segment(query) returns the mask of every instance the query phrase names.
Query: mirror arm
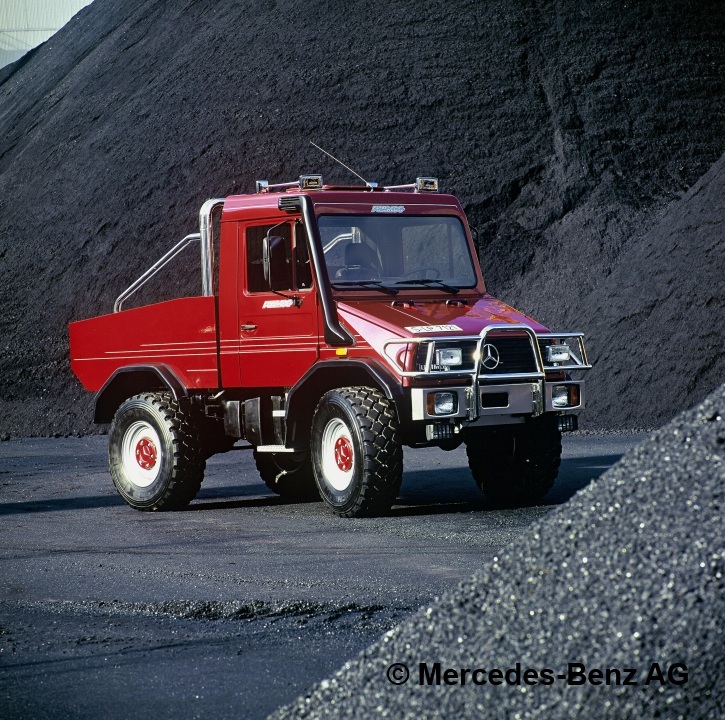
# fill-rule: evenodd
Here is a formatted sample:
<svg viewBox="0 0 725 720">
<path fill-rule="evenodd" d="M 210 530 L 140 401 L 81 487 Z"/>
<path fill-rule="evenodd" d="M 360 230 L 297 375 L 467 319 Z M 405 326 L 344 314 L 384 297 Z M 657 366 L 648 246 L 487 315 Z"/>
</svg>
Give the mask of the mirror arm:
<svg viewBox="0 0 725 720">
<path fill-rule="evenodd" d="M 302 304 L 302 300 L 299 296 L 295 295 L 287 295 L 270 287 L 269 291 L 282 297 L 286 299 L 291 299 L 295 307 L 300 307 Z"/>
</svg>

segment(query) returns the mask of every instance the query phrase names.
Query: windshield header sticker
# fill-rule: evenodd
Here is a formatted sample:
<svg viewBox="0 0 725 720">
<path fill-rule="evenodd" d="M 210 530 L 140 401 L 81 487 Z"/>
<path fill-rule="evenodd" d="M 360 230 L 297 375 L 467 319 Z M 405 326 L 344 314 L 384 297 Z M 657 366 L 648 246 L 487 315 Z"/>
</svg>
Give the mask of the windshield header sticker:
<svg viewBox="0 0 725 720">
<path fill-rule="evenodd" d="M 404 328 L 412 333 L 444 332 L 462 332 L 462 328 L 454 324 L 447 325 L 434 325 L 412 326 L 408 326 Z"/>
<path fill-rule="evenodd" d="M 372 205 L 372 213 L 403 213 L 405 210 L 405 206 L 401 205 Z"/>
<path fill-rule="evenodd" d="M 265 300 L 263 304 L 263 309 L 278 308 L 285 308 L 292 307 L 294 303 L 294 299 L 290 298 L 289 299 L 271 300 Z"/>
</svg>

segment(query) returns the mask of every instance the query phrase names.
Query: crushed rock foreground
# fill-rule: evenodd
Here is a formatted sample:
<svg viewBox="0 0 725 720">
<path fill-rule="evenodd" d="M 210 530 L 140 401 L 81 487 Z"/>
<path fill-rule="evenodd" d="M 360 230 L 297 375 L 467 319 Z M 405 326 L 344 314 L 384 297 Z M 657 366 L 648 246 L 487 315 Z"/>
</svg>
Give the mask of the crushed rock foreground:
<svg viewBox="0 0 725 720">
<path fill-rule="evenodd" d="M 289 706 L 278 711 L 273 718 L 527 718 L 725 718 L 723 631 L 725 620 L 722 504 L 725 484 L 725 384 L 698 405 L 652 435 L 603 476 L 537 524 L 470 580 L 417 614 Z M 501 685 L 476 684 L 469 672 L 461 685 L 461 669 L 502 669 Z M 569 684 L 565 678 L 570 662 L 604 673 L 580 684 Z M 524 670 L 553 669 L 552 684 L 526 684 Z M 395 685 L 385 676 L 393 663 L 406 664 L 411 676 L 405 684 Z M 427 663 L 428 675 L 434 675 L 434 663 L 441 663 L 441 684 L 419 684 L 420 663 Z M 609 686 L 604 680 L 607 668 L 620 670 L 620 685 L 611 671 Z M 628 668 L 636 670 L 635 685 L 624 685 Z M 575 665 L 571 679 L 579 683 L 583 676 Z M 398 667 L 390 672 L 396 681 L 405 676 Z M 445 669 L 456 671 L 447 677 L 456 684 L 443 683 Z M 665 684 L 652 667 L 656 662 Z M 475 680 L 489 679 L 480 672 Z"/>
</svg>

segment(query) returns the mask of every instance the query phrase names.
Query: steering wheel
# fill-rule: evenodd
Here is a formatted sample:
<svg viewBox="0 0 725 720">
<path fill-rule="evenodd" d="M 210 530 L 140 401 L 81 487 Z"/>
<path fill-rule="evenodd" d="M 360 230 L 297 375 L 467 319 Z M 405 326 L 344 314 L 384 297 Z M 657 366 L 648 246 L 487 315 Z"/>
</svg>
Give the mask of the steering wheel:
<svg viewBox="0 0 725 720">
<path fill-rule="evenodd" d="M 418 277 L 423 276 L 424 278 L 439 279 L 440 277 L 440 270 L 434 267 L 428 267 L 424 266 L 403 274 L 402 277 L 405 278 L 410 277 L 414 275 Z"/>
</svg>

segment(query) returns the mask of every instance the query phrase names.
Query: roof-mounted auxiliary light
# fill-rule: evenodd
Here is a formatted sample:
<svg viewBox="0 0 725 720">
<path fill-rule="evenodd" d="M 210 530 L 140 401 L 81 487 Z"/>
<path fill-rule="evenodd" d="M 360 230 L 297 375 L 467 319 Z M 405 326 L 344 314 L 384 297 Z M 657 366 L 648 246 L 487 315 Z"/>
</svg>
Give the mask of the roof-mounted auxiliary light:
<svg viewBox="0 0 725 720">
<path fill-rule="evenodd" d="M 416 177 L 415 190 L 417 192 L 438 192 L 439 188 L 438 178 L 426 177 Z"/>
<path fill-rule="evenodd" d="M 292 182 L 271 184 L 266 180 L 256 180 L 256 193 L 280 192 L 288 190 L 293 188 L 303 190 L 319 190 L 323 189 L 323 179 L 321 175 L 301 175 L 297 181 Z"/>
<path fill-rule="evenodd" d="M 256 180 L 256 193 L 281 192 L 296 189 L 304 191 L 317 190 L 324 190 L 324 184 L 322 175 L 300 175 L 298 181 L 283 183 L 271 184 L 266 180 Z M 393 191 L 412 191 L 417 193 L 428 192 L 438 192 L 439 186 L 438 179 L 429 177 L 418 177 L 415 183 L 395 186 L 381 186 L 376 182 L 365 181 L 365 188 L 370 190 Z"/>
<path fill-rule="evenodd" d="M 321 190 L 323 187 L 323 180 L 322 175 L 301 175 L 299 178 L 299 186 L 301 190 Z"/>
<path fill-rule="evenodd" d="M 415 183 L 401 185 L 385 186 L 383 189 L 388 192 L 408 192 L 412 191 L 417 193 L 426 192 L 438 192 L 439 186 L 438 178 L 426 177 L 417 177 Z"/>
</svg>

